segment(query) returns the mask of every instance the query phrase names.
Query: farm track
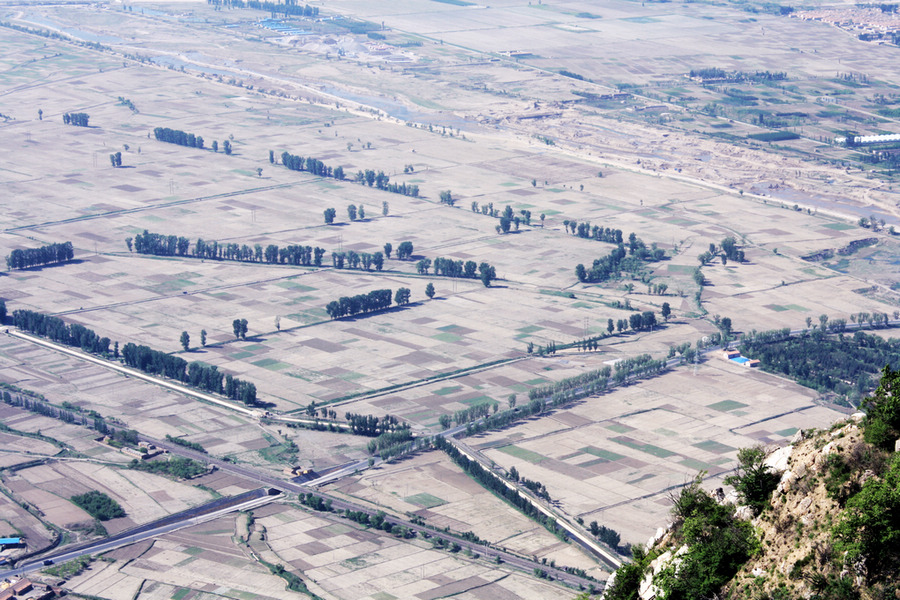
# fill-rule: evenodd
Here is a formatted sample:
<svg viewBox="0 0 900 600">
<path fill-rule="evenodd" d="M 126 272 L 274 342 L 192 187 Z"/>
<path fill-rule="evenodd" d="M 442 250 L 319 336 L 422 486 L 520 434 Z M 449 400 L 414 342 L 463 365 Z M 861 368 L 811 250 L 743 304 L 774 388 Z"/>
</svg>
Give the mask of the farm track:
<svg viewBox="0 0 900 600">
<path fill-rule="evenodd" d="M 505 562 L 530 573 L 537 567 L 554 574 L 556 578 L 571 584 L 588 586 L 597 583 L 542 564 L 537 561 L 504 550 L 467 541 L 445 533 L 388 514 L 384 520 L 396 526 L 403 526 L 415 531 L 420 535 L 425 534 L 443 539 L 449 543 L 457 543 L 463 548 L 482 554 L 485 558 L 500 557 Z M 315 480 L 305 484 L 277 479 L 265 473 L 216 459 L 159 441 L 161 447 L 168 447 L 172 452 L 216 464 L 218 468 L 258 481 L 263 484 L 297 493 L 309 493 L 331 501 L 334 508 L 340 510 L 362 511 L 373 517 L 379 510 L 363 506 L 326 492 L 315 490 L 311 486 L 316 484 Z M 318 516 L 343 523 L 343 519 L 336 518 L 329 513 L 314 512 Z M 148 440 L 156 444 L 157 440 Z"/>
<path fill-rule="evenodd" d="M 565 530 L 566 534 L 572 538 L 596 557 L 615 569 L 621 567 L 624 562 L 600 546 L 582 527 L 578 527 L 570 521 L 570 515 L 559 508 L 547 505 L 539 500 L 517 483 L 506 480 L 492 467 L 492 462 L 466 444 L 452 438 L 448 438 L 458 451 L 471 460 L 478 463 L 487 472 L 510 489 L 515 491 L 541 513 L 552 519 Z"/>
<path fill-rule="evenodd" d="M 212 195 L 178 200 L 145 206 L 103 212 L 58 220 L 17 226 L 2 231 L 6 233 L 14 233 L 19 231 L 87 221 L 96 219 L 142 212 L 185 205 L 213 200 L 217 200 L 250 194 L 293 187 L 311 183 L 316 180 L 293 182 L 246 189 Z"/>
<path fill-rule="evenodd" d="M 465 376 L 490 370 L 496 367 L 504 366 L 527 359 L 527 356 L 503 359 L 499 362 L 494 361 L 489 364 L 483 365 L 475 365 L 444 376 L 438 376 L 434 378 L 423 380 L 419 380 L 386 390 L 377 390 L 352 398 L 319 404 L 320 407 L 326 406 L 339 406 L 347 403 L 373 399 L 387 394 L 400 392 L 435 383 L 446 381 Z M 306 409 L 296 409 L 291 412 L 298 412 Z"/>
<path fill-rule="evenodd" d="M 225 284 L 188 292 L 173 293 L 159 296 L 115 303 L 93 307 L 68 310 L 50 314 L 57 316 L 87 313 L 95 311 L 106 310 L 181 297 L 185 295 L 194 295 L 214 292 L 229 289 L 233 289 L 242 287 L 287 280 L 317 272 L 321 269 L 310 270 L 277 277 L 267 278 L 232 284 Z M 322 269 L 329 269 L 329 267 L 323 267 Z M 308 326 L 308 324 L 301 327 Z"/>
<path fill-rule="evenodd" d="M 66 549 L 59 553 L 45 556 L 40 560 L 1 574 L 5 576 L 19 575 L 40 569 L 46 559 L 61 562 L 131 544 L 144 539 L 152 539 L 170 532 L 239 510 L 245 510 L 276 498 L 266 495 L 265 488 L 244 493 L 236 497 L 218 499 L 211 502 L 120 533 L 111 537 Z M 339 513 L 346 510 L 365 513 L 372 517 L 379 511 L 321 491 L 313 492 L 308 484 L 301 484 L 276 478 L 265 472 L 235 464 L 164 441 L 141 436 L 147 441 L 178 455 L 214 465 L 219 469 L 266 486 L 299 494 L 311 494 L 331 501 L 335 512 L 313 512 L 319 517 L 338 523 L 346 523 Z M 602 587 L 602 583 L 580 577 L 517 554 L 502 549 L 467 541 L 447 532 L 440 531 L 387 514 L 384 521 L 416 531 L 419 536 L 427 536 L 442 539 L 448 545 L 456 543 L 462 548 L 481 555 L 486 559 L 498 559 L 526 573 L 531 573 L 537 568 L 548 572 L 557 580 L 571 586 L 595 586 Z"/>
<path fill-rule="evenodd" d="M 116 372 L 167 388 L 174 391 L 230 409 L 250 417 L 254 417 L 256 412 L 247 408 L 206 393 L 191 389 L 185 386 L 170 382 L 118 364 L 43 339 L 32 335 L 22 333 L 13 329 L 7 329 L 7 334 L 31 343 L 87 361 Z"/>
</svg>

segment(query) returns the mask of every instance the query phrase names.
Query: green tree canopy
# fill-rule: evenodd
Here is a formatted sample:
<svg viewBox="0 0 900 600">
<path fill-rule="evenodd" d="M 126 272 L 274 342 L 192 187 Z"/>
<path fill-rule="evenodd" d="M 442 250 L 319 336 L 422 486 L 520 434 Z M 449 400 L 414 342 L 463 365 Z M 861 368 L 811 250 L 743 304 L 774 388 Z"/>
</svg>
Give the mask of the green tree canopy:
<svg viewBox="0 0 900 600">
<path fill-rule="evenodd" d="M 886 450 L 893 450 L 894 443 L 900 436 L 900 392 L 900 370 L 893 370 L 889 365 L 884 367 L 880 383 L 873 395 L 863 405 L 867 412 L 867 417 L 864 428 L 864 435 L 867 442 Z"/>
</svg>

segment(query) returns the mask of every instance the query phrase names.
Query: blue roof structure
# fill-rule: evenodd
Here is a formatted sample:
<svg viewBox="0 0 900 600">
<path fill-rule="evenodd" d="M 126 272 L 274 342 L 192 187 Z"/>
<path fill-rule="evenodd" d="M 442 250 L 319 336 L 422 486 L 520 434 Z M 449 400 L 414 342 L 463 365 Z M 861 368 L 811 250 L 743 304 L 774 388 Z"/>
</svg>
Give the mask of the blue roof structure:
<svg viewBox="0 0 900 600">
<path fill-rule="evenodd" d="M 15 537 L 17 538 L 0 538 L 0 545 L 8 545 L 17 544 L 21 543 L 21 538 Z"/>
</svg>

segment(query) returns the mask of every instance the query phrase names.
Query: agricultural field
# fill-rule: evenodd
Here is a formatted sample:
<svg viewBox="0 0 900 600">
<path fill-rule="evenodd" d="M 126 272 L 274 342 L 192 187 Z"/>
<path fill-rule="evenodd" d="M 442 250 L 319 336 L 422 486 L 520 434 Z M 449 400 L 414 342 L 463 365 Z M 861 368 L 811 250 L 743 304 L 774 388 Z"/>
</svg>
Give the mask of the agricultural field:
<svg viewBox="0 0 900 600">
<path fill-rule="evenodd" d="M 524 515 L 470 478 L 442 452 L 428 449 L 389 463 L 370 455 L 368 437 L 340 431 L 348 414 L 398 418 L 420 441 L 459 425 L 459 443 L 501 473 L 512 469 L 544 485 L 558 514 L 611 528 L 628 544 L 642 543 L 666 522 L 670 493 L 702 473 L 705 487 L 721 487 L 743 446 L 782 444 L 800 429 L 827 427 L 849 410 L 789 381 L 707 355 L 699 361 L 519 420 L 498 430 L 466 436 L 459 414 L 471 409 L 492 412 L 529 404 L 529 391 L 645 355 L 662 360 L 716 337 L 727 317 L 736 336 L 870 314 L 899 314 L 900 216 L 890 160 L 832 143 L 836 136 L 898 132 L 894 46 L 863 42 L 822 22 L 773 13 L 772 5 L 561 1 L 550 3 L 332 0 L 309 5 L 320 14 L 282 20 L 265 11 L 197 2 L 12 6 L 0 8 L 0 178 L 7 200 L 0 216 L 0 244 L 8 254 L 71 241 L 74 260 L 0 272 L 0 296 L 9 311 L 34 310 L 108 337 L 116 355 L 96 361 L 0 333 L 0 381 L 152 440 L 177 437 L 202 447 L 223 468 L 186 483 L 123 468 L 132 458 L 99 441 L 97 430 L 0 403 L 0 525 L 46 547 L 58 529 L 70 540 L 86 538 L 92 518 L 66 498 L 96 489 L 116 500 L 128 515 L 104 524 L 111 535 L 200 504 L 286 479 L 285 466 L 346 474 L 323 490 L 351 503 L 481 538 L 521 556 L 579 569 L 602 581 L 610 567 Z M 257 510 L 252 523 L 235 514 L 117 550 L 66 584 L 74 592 L 102 598 L 280 598 L 291 592 L 261 561 L 284 565 L 322 598 L 548 598 L 578 592 L 532 574 L 355 525 L 337 516 L 300 509 L 289 499 Z M 201 399 L 108 367 L 129 342 L 207 366 L 255 385 L 259 405 L 246 407 Z M 605 281 L 578 280 L 575 266 L 599 264 L 618 247 L 591 235 L 591 227 L 619 230 L 626 248 L 658 250 L 663 260 L 637 262 Z M 408 304 L 334 319 L 325 307 L 341 298 L 406 288 Z M 494 268 L 493 282 L 435 273 L 441 258 Z M 320 265 L 264 258 L 272 246 L 321 248 Z M 179 252 L 141 253 L 144 232 L 185 239 Z M 357 181 L 367 170 L 418 194 L 394 193 Z M 293 155 L 319 161 L 325 176 L 287 168 Z M 158 127 L 193 135 L 190 147 L 162 141 Z M 643 312 L 656 316 L 652 328 L 614 327 Z M 197 249 L 211 245 L 245 249 L 245 261 Z M 724 260 L 723 241 L 732 237 L 745 260 Z M 382 268 L 363 266 L 376 252 L 385 254 Z M 315 415 L 333 426 L 300 427 Z M 88 127 L 70 124 L 80 113 L 89 114 Z M 341 261 L 363 256 L 357 269 Z M 575 342 L 597 340 L 589 352 Z"/>
<path fill-rule="evenodd" d="M 52 399 L 63 399 L 87 411 L 94 411 L 105 417 L 114 417 L 151 438 L 161 440 L 168 435 L 197 443 L 213 455 L 228 457 L 279 473 L 285 464 L 296 458 L 306 465 L 322 469 L 365 456 L 365 440 L 349 436 L 263 425 L 251 419 L 130 378 L 126 378 L 94 365 L 86 365 L 76 359 L 25 343 L 8 336 L 1 336 L 0 357 L 5 358 L 4 372 L 9 382 Z M 96 442 L 99 433 L 89 429 L 2 405 L 5 424 L 14 429 L 30 433 L 42 432 L 46 436 L 66 445 L 80 455 L 105 462 L 122 464 L 131 461 L 130 457 L 107 445 Z M 18 444 L 52 446 L 47 442 L 17 437 Z M 26 462 L 34 456 L 3 456 L 8 461 Z M 296 451 L 288 448 L 290 440 L 299 445 Z M 48 449 L 44 455 L 56 455 Z"/>
<path fill-rule="evenodd" d="M 723 487 L 722 478 L 731 472 L 736 449 L 759 445 L 785 444 L 799 429 L 824 428 L 844 415 L 831 408 L 814 404 L 816 394 L 784 380 L 750 370 L 730 361 L 714 359 L 696 369 L 685 369 L 583 402 L 540 421 L 532 421 L 511 430 L 487 434 L 466 441 L 506 470 L 514 466 L 523 477 L 542 482 L 567 513 L 625 532 L 622 542 L 642 543 L 666 522 L 670 505 L 668 494 L 701 473 L 710 488 Z"/>
<path fill-rule="evenodd" d="M 399 515 L 416 515 L 438 529 L 448 527 L 455 531 L 470 531 L 493 544 L 519 554 L 587 570 L 591 575 L 601 576 L 603 571 L 573 546 L 563 542 L 540 525 L 528 519 L 470 479 L 442 453 L 429 453 L 403 460 L 396 464 L 370 470 L 355 477 L 349 477 L 329 488 L 338 494 Z"/>
<path fill-rule="evenodd" d="M 748 369 L 729 361 L 713 359 L 695 369 L 688 368 L 573 404 L 570 408 L 496 432 L 466 438 L 465 443 L 505 470 L 515 467 L 521 476 L 541 482 L 566 513 L 623 532 L 622 543 L 643 543 L 666 519 L 670 504 L 668 494 L 703 472 L 706 486 L 723 487 L 722 479 L 731 471 L 737 448 L 784 443 L 800 429 L 827 427 L 843 413 L 815 403 L 816 394 L 788 381 Z M 555 558 L 558 563 L 578 565 L 553 554 L 557 547 L 544 547 L 536 541 L 544 535 L 557 542 L 533 522 L 524 535 L 515 535 L 528 521 L 508 523 L 510 509 L 473 484 L 444 456 L 427 454 L 374 470 L 334 485 L 336 491 L 393 511 L 420 515 L 436 526 L 468 531 L 516 550 Z M 538 545 L 536 551 L 516 546 L 522 539 Z"/>
<path fill-rule="evenodd" d="M 224 597 L 264 599 L 285 597 L 284 580 L 269 573 L 268 569 L 251 558 L 248 551 L 237 546 L 233 540 L 235 532 L 235 517 L 218 520 L 193 528 L 168 535 L 151 543 L 141 543 L 108 554 L 109 561 L 94 562 L 90 569 L 71 579 L 68 584 L 74 592 L 118 600 L 132 597 L 139 593 L 141 597 L 159 599 L 185 596 L 190 593 L 194 597 L 208 599 Z"/>
<path fill-rule="evenodd" d="M 505 595 L 554 593 L 553 587 L 508 571 L 484 560 L 432 550 L 429 543 L 423 540 L 404 541 L 368 531 L 360 531 L 348 525 L 331 523 L 291 508 L 273 505 L 255 515 L 256 533 L 251 533 L 250 546 L 257 548 L 256 535 L 265 532 L 265 544 L 274 557 L 303 572 L 318 586 L 333 597 L 346 599 L 391 594 L 398 598 L 420 596 L 434 598 L 452 594 L 465 598 L 480 598 L 483 593 Z"/>
<path fill-rule="evenodd" d="M 240 524 L 245 515 L 225 517 L 197 527 L 170 534 L 150 544 L 144 543 L 108 554 L 108 560 L 91 564 L 91 569 L 69 581 L 73 592 L 115 599 L 129 597 L 140 589 L 140 597 L 161 598 L 192 596 L 207 599 L 223 596 L 262 600 L 285 597 L 285 581 L 272 575 L 257 560 L 283 565 L 288 571 L 300 571 L 307 575 L 306 584 L 312 592 L 330 598 L 440 597 L 449 593 L 468 599 L 483 598 L 486 592 L 495 597 L 547 597 L 559 592 L 553 586 L 474 558 L 433 550 L 425 540 L 404 540 L 338 523 L 331 523 L 289 506 L 274 504 L 255 511 L 249 538 L 240 536 Z"/>
<path fill-rule="evenodd" d="M 91 529 L 92 517 L 68 499 L 72 496 L 95 490 L 103 492 L 118 502 L 125 511 L 126 516 L 104 522 L 104 527 L 113 534 L 211 500 L 211 493 L 186 484 L 177 483 L 157 475 L 122 469 L 116 469 L 94 463 L 78 461 L 67 461 L 18 470 L 14 477 L 5 478 L 4 484 L 18 500 L 40 507 L 47 521 L 65 529 Z"/>
</svg>

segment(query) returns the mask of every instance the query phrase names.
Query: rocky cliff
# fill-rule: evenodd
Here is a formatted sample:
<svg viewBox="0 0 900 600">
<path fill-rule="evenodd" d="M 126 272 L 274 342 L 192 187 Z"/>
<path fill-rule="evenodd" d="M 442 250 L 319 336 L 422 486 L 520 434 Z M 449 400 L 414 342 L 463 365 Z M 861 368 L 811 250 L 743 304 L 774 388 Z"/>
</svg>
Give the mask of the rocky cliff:
<svg viewBox="0 0 900 600">
<path fill-rule="evenodd" d="M 865 442 L 866 417 L 860 413 L 826 431 L 800 431 L 787 446 L 742 453 L 740 470 L 730 481 L 736 489 L 727 495 L 720 489 L 710 493 L 701 488 L 699 479 L 673 497 L 672 523 L 658 531 L 645 549 L 637 549 L 634 563 L 619 570 L 609 583 L 607 600 L 702 598 L 778 600 L 797 599 L 849 599 L 878 600 L 900 596 L 900 453 Z"/>
</svg>

